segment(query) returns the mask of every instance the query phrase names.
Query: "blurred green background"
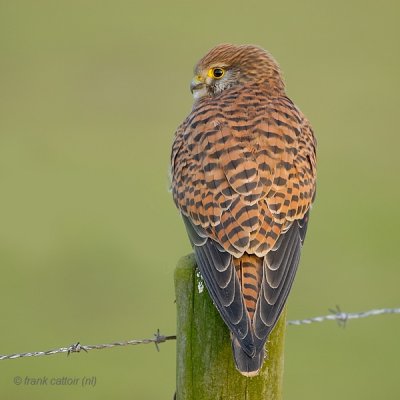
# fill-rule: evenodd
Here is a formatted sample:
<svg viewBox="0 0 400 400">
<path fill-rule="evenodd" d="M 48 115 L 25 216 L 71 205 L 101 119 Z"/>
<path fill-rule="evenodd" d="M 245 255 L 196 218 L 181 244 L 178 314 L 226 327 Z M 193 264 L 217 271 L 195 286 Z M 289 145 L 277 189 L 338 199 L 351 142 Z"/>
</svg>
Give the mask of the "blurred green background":
<svg viewBox="0 0 400 400">
<path fill-rule="evenodd" d="M 1 264 L 0 309 L 1 321 L 0 354 L 51 349 L 78 341 L 87 344 L 151 337 L 158 327 L 165 334 L 175 333 L 173 270 L 178 259 L 191 250 L 184 229 L 168 191 L 168 163 L 174 130 L 190 110 L 192 99 L 188 88 L 194 63 L 211 47 L 222 42 L 255 43 L 270 50 L 283 67 L 289 95 L 312 121 L 318 140 L 319 175 L 317 201 L 314 208 L 300 268 L 289 302 L 289 319 L 325 314 L 338 303 L 345 312 L 399 306 L 399 230 L 400 213 L 398 116 L 400 84 L 399 24 L 400 6 L 397 1 L 307 1 L 267 2 L 224 0 L 211 2 L 169 1 L 0 1 L 0 260 Z M 334 323 L 288 328 L 285 367 L 285 399 L 399 399 L 400 317 L 385 316 L 351 322 L 342 330 Z M 172 399 L 175 383 L 175 344 L 169 341 L 158 354 L 152 345 L 85 353 L 0 362 L 0 397 L 10 399 Z M 14 376 L 97 377 L 95 388 L 14 385 Z"/>
</svg>

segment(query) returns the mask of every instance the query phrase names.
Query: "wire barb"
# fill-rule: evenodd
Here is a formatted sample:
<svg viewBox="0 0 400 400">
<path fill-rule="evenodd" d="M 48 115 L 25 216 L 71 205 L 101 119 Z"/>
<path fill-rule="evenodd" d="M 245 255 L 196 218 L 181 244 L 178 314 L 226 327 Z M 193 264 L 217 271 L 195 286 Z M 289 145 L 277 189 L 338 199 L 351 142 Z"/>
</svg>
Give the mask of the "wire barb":
<svg viewBox="0 0 400 400">
<path fill-rule="evenodd" d="M 161 334 L 158 328 L 153 338 L 148 339 L 121 341 L 104 344 L 90 345 L 83 345 L 77 342 L 67 347 L 63 347 L 53 350 L 11 354 L 9 355 L 0 355 L 0 361 L 27 357 L 35 357 L 48 355 L 52 355 L 60 353 L 67 353 L 68 356 L 73 353 L 80 353 L 82 350 L 87 353 L 92 350 L 98 350 L 106 348 L 111 348 L 131 345 L 148 344 L 154 343 L 158 352 L 159 350 L 159 344 L 176 339 L 176 335 L 165 336 Z M 355 313 L 350 313 L 342 312 L 338 305 L 335 309 L 329 310 L 330 314 L 323 316 L 319 316 L 306 319 L 288 321 L 286 325 L 308 325 L 314 323 L 328 321 L 337 321 L 340 327 L 344 327 L 350 319 L 358 319 L 387 314 L 400 314 L 400 308 L 390 308 L 376 309 Z"/>
<path fill-rule="evenodd" d="M 67 354 L 68 357 L 71 353 L 78 353 L 82 350 L 83 350 L 87 353 L 88 352 L 85 346 L 81 345 L 78 341 L 76 344 L 72 344 L 68 349 Z"/>
<path fill-rule="evenodd" d="M 334 309 L 330 309 L 328 310 L 331 314 L 336 316 L 337 318 L 338 327 L 345 328 L 346 324 L 348 320 L 348 314 L 341 311 L 341 309 L 339 305 L 336 305 Z"/>
</svg>

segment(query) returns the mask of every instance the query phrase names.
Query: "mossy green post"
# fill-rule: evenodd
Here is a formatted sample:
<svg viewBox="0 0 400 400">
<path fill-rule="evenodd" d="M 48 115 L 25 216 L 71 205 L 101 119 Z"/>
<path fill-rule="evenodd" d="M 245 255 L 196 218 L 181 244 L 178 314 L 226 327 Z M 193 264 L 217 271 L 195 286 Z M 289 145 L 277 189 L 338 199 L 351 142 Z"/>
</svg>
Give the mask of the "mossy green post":
<svg viewBox="0 0 400 400">
<path fill-rule="evenodd" d="M 286 322 L 286 312 L 284 311 L 268 340 L 267 347 L 268 356 L 258 376 L 253 378 L 247 378 L 243 376 L 235 369 L 229 334 L 228 330 L 211 300 L 197 271 L 194 255 L 189 255 L 180 260 L 175 272 L 175 283 L 177 310 L 177 383 L 176 400 L 183 400 L 278 400 L 282 399 L 284 337 Z"/>
</svg>

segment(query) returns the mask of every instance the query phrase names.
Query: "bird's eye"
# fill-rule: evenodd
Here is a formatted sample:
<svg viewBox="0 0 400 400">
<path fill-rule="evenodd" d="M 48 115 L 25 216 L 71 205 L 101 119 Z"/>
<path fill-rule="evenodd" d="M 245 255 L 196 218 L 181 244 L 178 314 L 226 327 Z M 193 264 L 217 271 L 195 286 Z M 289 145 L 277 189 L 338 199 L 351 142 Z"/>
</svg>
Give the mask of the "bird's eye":
<svg viewBox="0 0 400 400">
<path fill-rule="evenodd" d="M 225 70 L 222 68 L 218 68 L 219 67 L 215 68 L 211 68 L 209 72 L 209 76 L 213 77 L 211 78 L 219 79 L 223 77 L 225 73 Z"/>
</svg>

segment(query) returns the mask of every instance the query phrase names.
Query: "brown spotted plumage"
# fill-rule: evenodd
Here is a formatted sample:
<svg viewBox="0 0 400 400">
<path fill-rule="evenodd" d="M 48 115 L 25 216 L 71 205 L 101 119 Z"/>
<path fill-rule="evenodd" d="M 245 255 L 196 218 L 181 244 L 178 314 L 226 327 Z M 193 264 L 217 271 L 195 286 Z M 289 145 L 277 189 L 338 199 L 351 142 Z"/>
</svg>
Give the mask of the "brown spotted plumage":
<svg viewBox="0 0 400 400">
<path fill-rule="evenodd" d="M 172 191 L 174 200 L 181 213 L 194 249 L 199 269 L 214 303 L 231 332 L 235 363 L 241 373 L 248 376 L 257 374 L 264 360 L 264 345 L 284 306 L 296 272 L 307 226 L 310 207 L 315 195 L 316 175 L 316 144 L 311 127 L 305 117 L 286 95 L 278 65 L 267 52 L 256 46 L 237 46 L 225 44 L 214 48 L 197 63 L 191 87 L 195 100 L 192 112 L 177 130 L 171 156 Z"/>
</svg>

